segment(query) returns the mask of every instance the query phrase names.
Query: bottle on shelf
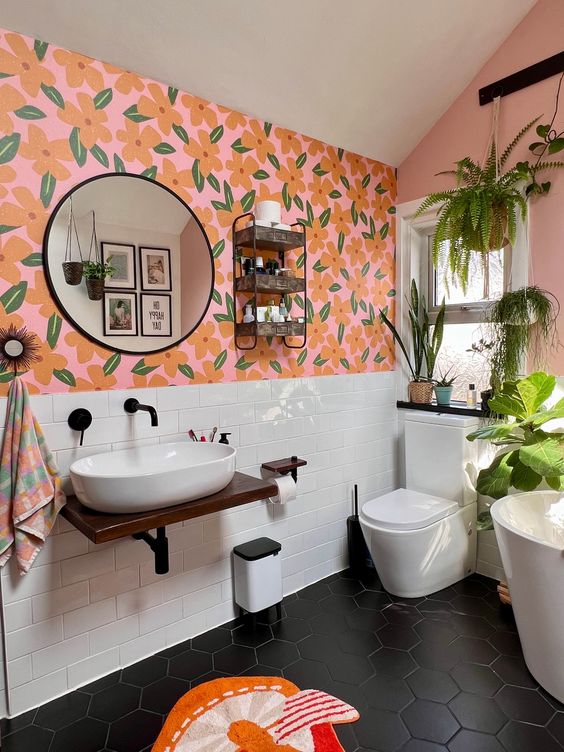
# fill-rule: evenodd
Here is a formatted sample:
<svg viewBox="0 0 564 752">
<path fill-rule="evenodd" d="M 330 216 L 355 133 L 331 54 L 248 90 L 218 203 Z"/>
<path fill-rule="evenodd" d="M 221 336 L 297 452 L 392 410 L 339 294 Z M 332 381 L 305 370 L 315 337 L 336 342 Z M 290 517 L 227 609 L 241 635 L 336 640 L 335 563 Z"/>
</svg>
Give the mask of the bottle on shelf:
<svg viewBox="0 0 564 752">
<path fill-rule="evenodd" d="M 467 397 L 466 404 L 467 402 L 467 407 L 471 408 L 475 408 L 477 405 L 477 391 L 474 383 L 470 383 L 467 393 Z"/>
</svg>

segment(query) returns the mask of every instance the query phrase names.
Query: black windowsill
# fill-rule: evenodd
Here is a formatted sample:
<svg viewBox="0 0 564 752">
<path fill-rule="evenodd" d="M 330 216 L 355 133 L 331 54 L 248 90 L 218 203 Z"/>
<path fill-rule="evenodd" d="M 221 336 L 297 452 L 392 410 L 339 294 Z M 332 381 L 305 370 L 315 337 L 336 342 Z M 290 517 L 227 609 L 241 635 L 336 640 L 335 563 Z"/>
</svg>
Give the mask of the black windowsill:
<svg viewBox="0 0 564 752">
<path fill-rule="evenodd" d="M 483 409 L 479 406 L 473 408 L 469 407 L 463 402 L 453 401 L 449 406 L 437 405 L 436 403 L 424 404 L 398 400 L 396 404 L 399 409 L 419 410 L 427 412 L 478 417 L 485 418 L 490 416 L 490 412 Z"/>
</svg>

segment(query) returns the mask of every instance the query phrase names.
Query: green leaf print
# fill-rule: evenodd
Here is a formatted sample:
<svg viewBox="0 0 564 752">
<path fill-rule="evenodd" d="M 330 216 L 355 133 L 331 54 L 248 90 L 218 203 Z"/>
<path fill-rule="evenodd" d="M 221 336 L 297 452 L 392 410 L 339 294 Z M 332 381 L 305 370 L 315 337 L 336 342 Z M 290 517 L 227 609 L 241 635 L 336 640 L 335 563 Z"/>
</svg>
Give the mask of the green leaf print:
<svg viewBox="0 0 564 752">
<path fill-rule="evenodd" d="M 54 349 L 58 341 L 61 329 L 62 319 L 56 314 L 52 314 L 48 321 L 46 338 L 49 345 L 51 349 Z"/>
<path fill-rule="evenodd" d="M 159 154 L 166 155 L 171 154 L 176 152 L 176 148 L 170 144 L 165 142 L 161 142 L 154 147 L 154 151 Z"/>
<path fill-rule="evenodd" d="M 43 83 L 41 85 L 41 89 L 46 96 L 58 107 L 61 109 L 64 109 L 65 103 L 63 98 L 60 92 L 53 86 L 49 86 Z"/>
<path fill-rule="evenodd" d="M 108 156 L 104 150 L 98 145 L 94 145 L 90 150 L 90 152 L 95 159 L 106 168 L 110 167 L 109 166 L 109 160 Z"/>
<path fill-rule="evenodd" d="M 179 364 L 178 369 L 178 371 L 188 378 L 189 379 L 194 379 L 194 372 L 192 368 L 187 364 Z"/>
<path fill-rule="evenodd" d="M 67 369 L 54 369 L 53 374 L 58 380 L 65 384 L 69 386 L 76 386 L 76 381 L 75 377 L 72 372 Z"/>
<path fill-rule="evenodd" d="M 46 209 L 51 201 L 56 185 L 56 181 L 53 175 L 49 171 L 43 175 L 41 182 L 40 195 L 41 202 Z"/>
<path fill-rule="evenodd" d="M 123 115 L 134 122 L 139 123 L 147 121 L 152 119 L 151 117 L 143 115 L 138 112 L 137 105 L 135 104 L 127 108 L 123 113 Z"/>
<path fill-rule="evenodd" d="M 173 123 L 172 128 L 175 133 L 180 139 L 183 143 L 188 144 L 189 142 L 189 137 L 187 132 L 183 126 Z"/>
<path fill-rule="evenodd" d="M 78 127 L 74 127 L 69 137 L 69 144 L 75 160 L 80 167 L 84 166 L 87 158 L 87 151 L 80 140 L 80 131 Z"/>
<path fill-rule="evenodd" d="M 48 43 L 37 39 L 34 42 L 34 51 L 37 58 L 40 62 L 43 61 L 48 48 Z"/>
<path fill-rule="evenodd" d="M 14 285 L 4 292 L 0 297 L 0 301 L 4 307 L 5 313 L 10 314 L 18 310 L 24 301 L 28 285 L 26 281 L 22 281 L 15 285 Z"/>
<path fill-rule="evenodd" d="M 36 107 L 31 105 L 26 105 L 14 111 L 14 114 L 18 117 L 22 119 L 29 120 L 35 120 L 42 119 L 46 117 L 46 115 L 43 111 Z"/>
<path fill-rule="evenodd" d="M 103 372 L 105 376 L 111 375 L 117 368 L 121 361 L 121 353 L 113 353 L 106 361 L 103 366 Z"/>
<path fill-rule="evenodd" d="M 12 160 L 16 156 L 19 146 L 21 138 L 20 133 L 12 133 L 11 135 L 2 137 L 0 140 L 0 164 L 4 164 Z"/>
<path fill-rule="evenodd" d="M 223 125 L 219 125 L 213 129 L 210 134 L 210 142 L 215 144 L 222 138 L 224 131 Z"/>
<path fill-rule="evenodd" d="M 157 368 L 157 366 L 149 366 L 145 364 L 144 357 L 135 364 L 131 370 L 131 373 L 138 375 L 144 376 L 149 374 Z"/>
<path fill-rule="evenodd" d="M 113 92 L 111 88 L 106 88 L 94 96 L 93 102 L 96 109 L 104 109 L 112 100 L 113 96 Z"/>
</svg>

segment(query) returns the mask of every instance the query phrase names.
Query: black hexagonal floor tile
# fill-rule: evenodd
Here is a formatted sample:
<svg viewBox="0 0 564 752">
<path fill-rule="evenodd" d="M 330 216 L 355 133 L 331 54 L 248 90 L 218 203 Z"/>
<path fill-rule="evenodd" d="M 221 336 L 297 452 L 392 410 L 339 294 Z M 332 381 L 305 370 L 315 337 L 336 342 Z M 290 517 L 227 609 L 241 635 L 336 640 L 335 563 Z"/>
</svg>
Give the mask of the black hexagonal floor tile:
<svg viewBox="0 0 564 752">
<path fill-rule="evenodd" d="M 495 736 L 466 729 L 462 729 L 448 744 L 449 752 L 505 752 L 504 748 Z"/>
<path fill-rule="evenodd" d="M 351 627 L 347 618 L 342 614 L 333 614 L 329 620 L 326 613 L 321 613 L 311 618 L 307 623 L 310 627 L 310 631 L 315 634 L 327 635 L 336 637 L 350 629 Z M 285 622 L 280 622 L 281 625 Z"/>
<path fill-rule="evenodd" d="M 2 752 L 27 752 L 27 750 L 41 752 L 48 752 L 54 735 L 52 731 L 35 726 L 29 725 L 7 736 L 2 738 Z"/>
<path fill-rule="evenodd" d="M 453 613 L 451 620 L 451 625 L 458 635 L 480 638 L 484 639 L 489 637 L 495 632 L 494 628 L 484 617 Z"/>
<path fill-rule="evenodd" d="M 259 663 L 281 669 L 298 660 L 300 656 L 296 645 L 276 639 L 274 639 L 257 648 L 257 656 Z"/>
<path fill-rule="evenodd" d="M 273 633 L 274 626 L 284 624 L 285 619 L 279 622 L 276 622 L 273 626 L 257 623 L 255 629 L 249 624 L 244 624 L 238 627 L 231 632 L 232 639 L 234 644 L 250 647 L 257 647 L 271 640 Z"/>
<path fill-rule="evenodd" d="M 413 672 L 417 667 L 417 665 L 409 653 L 392 648 L 383 647 L 372 655 L 369 659 L 373 666 L 376 673 L 383 674 L 400 678 L 404 678 Z"/>
<path fill-rule="evenodd" d="M 383 675 L 378 675 L 373 677 L 363 684 L 362 688 L 367 704 L 372 707 L 380 709 L 399 712 L 412 701 L 414 697 L 405 680 Z"/>
<path fill-rule="evenodd" d="M 458 635 L 448 622 L 438 619 L 433 619 L 428 617 L 423 619 L 415 625 L 413 629 L 421 640 L 428 641 L 438 642 L 443 644 L 447 644 L 453 641 Z"/>
<path fill-rule="evenodd" d="M 449 704 L 449 707 L 458 720 L 461 726 L 468 729 L 494 734 L 498 732 L 506 722 L 507 718 L 494 699 L 479 696 L 464 692 L 460 692 Z"/>
<path fill-rule="evenodd" d="M 354 598 L 359 608 L 366 609 L 377 610 L 379 611 L 391 602 L 390 596 L 386 592 L 380 591 L 364 591 L 356 596 Z"/>
<path fill-rule="evenodd" d="M 120 683 L 104 690 L 96 694 L 92 699 L 88 715 L 93 718 L 103 721 L 111 722 L 131 712 L 139 707 L 141 692 L 141 688 L 134 686 Z"/>
<path fill-rule="evenodd" d="M 377 635 L 379 639 L 384 646 L 408 651 L 420 642 L 420 638 L 413 628 L 409 626 L 394 624 L 388 624 L 377 631 Z"/>
<path fill-rule="evenodd" d="M 489 590 L 484 583 L 474 578 L 467 578 L 453 585 L 452 588 L 457 594 L 478 597 L 482 597 L 488 594 Z"/>
<path fill-rule="evenodd" d="M 188 680 L 192 680 L 211 671 L 213 667 L 212 655 L 207 653 L 192 650 L 188 650 L 171 659 L 169 664 L 168 675 L 178 678 Z"/>
<path fill-rule="evenodd" d="M 562 748 L 550 733 L 544 728 L 515 721 L 510 721 L 502 730 L 497 737 L 508 752 L 562 752 Z"/>
<path fill-rule="evenodd" d="M 422 668 L 421 667 L 407 677 L 407 682 L 415 696 L 419 698 L 447 704 L 459 691 L 458 687 L 449 674 L 445 672 Z"/>
<path fill-rule="evenodd" d="M 459 652 L 453 647 L 453 643 L 445 644 L 429 641 L 423 641 L 410 651 L 413 658 L 420 666 L 436 670 L 449 671 L 459 662 L 460 658 Z"/>
<path fill-rule="evenodd" d="M 96 752 L 104 747 L 108 733 L 108 724 L 91 718 L 84 718 L 56 732 L 50 747 L 50 752 L 69 752 L 69 750 L 81 750 L 81 752 Z"/>
<path fill-rule="evenodd" d="M 307 637 L 299 643 L 298 648 L 299 652 L 303 658 L 310 660 L 314 660 L 328 663 L 334 654 L 340 651 L 337 640 L 333 637 L 325 635 L 319 635 L 315 634 Z"/>
<path fill-rule="evenodd" d="M 354 629 L 370 631 L 376 631 L 387 623 L 385 616 L 380 611 L 358 608 L 346 614 L 346 621 L 351 629 Z"/>
<path fill-rule="evenodd" d="M 460 636 L 450 644 L 458 653 L 461 660 L 471 663 L 476 663 L 484 665 L 490 665 L 499 655 L 498 651 L 486 640 L 479 638 Z"/>
<path fill-rule="evenodd" d="M 374 633 L 360 630 L 347 630 L 346 633 L 338 635 L 337 639 L 339 647 L 342 652 L 367 657 L 381 647 L 381 643 L 378 637 Z"/>
<path fill-rule="evenodd" d="M 87 714 L 88 708 L 91 700 L 90 696 L 81 692 L 72 692 L 41 706 L 35 715 L 34 724 L 41 727 L 55 731 L 69 725 L 83 717 Z"/>
<path fill-rule="evenodd" d="M 353 684 L 357 686 L 361 684 L 369 678 L 374 672 L 372 667 L 366 658 L 352 654 L 344 654 L 337 651 L 327 663 L 330 675 L 336 681 Z"/>
<path fill-rule="evenodd" d="M 357 607 L 355 600 L 350 597 L 341 595 L 331 594 L 319 602 L 319 605 L 322 611 L 327 614 L 346 614 L 356 609 Z"/>
<path fill-rule="evenodd" d="M 116 684 L 116 683 L 120 681 L 121 674 L 121 670 L 118 670 L 91 683 L 80 688 L 81 692 L 90 694 L 94 694 Z"/>
<path fill-rule="evenodd" d="M 449 741 L 460 728 L 459 723 L 445 705 L 421 699 L 417 699 L 402 712 L 402 718 L 412 736 L 433 742 L 444 744 Z"/>
<path fill-rule="evenodd" d="M 423 618 L 421 613 L 416 607 L 398 603 L 392 603 L 383 610 L 382 614 L 390 624 L 396 624 L 406 626 L 413 626 Z"/>
<path fill-rule="evenodd" d="M 283 676 L 301 688 L 314 688 L 331 693 L 333 687 L 334 681 L 330 675 L 327 666 L 320 662 L 302 658 L 289 666 L 283 670 Z"/>
<path fill-rule="evenodd" d="M 417 606 L 418 611 L 421 613 L 422 617 L 427 617 L 435 619 L 450 620 L 455 612 L 454 611 L 450 601 L 445 601 L 435 600 L 431 599 L 427 599 Z"/>
<path fill-rule="evenodd" d="M 370 750 L 378 750 L 378 752 L 395 752 L 409 739 L 409 735 L 399 716 L 395 713 L 389 711 L 372 708 L 368 713 L 363 714 L 353 727 L 354 734 L 361 747 Z"/>
<path fill-rule="evenodd" d="M 462 690 L 492 698 L 502 685 L 500 678 L 489 666 L 467 663 L 460 663 L 451 671 L 451 675 Z"/>
<path fill-rule="evenodd" d="M 154 743 L 162 727 L 161 715 L 144 710 L 137 710 L 111 724 L 107 743 L 107 747 L 118 752 L 137 752 Z M 83 749 L 79 746 L 66 748 L 65 752 L 71 749 Z"/>
<path fill-rule="evenodd" d="M 233 643 L 230 631 L 221 628 L 217 628 L 211 630 L 192 639 L 192 648 L 196 650 L 211 653 L 215 652 Z M 244 628 L 243 626 L 238 629 Z"/>
<path fill-rule="evenodd" d="M 524 661 L 521 657 L 501 655 L 492 664 L 492 668 L 499 676 L 504 683 L 515 685 L 527 688 L 537 688 L 537 683 L 529 672 Z"/>
<path fill-rule="evenodd" d="M 515 632 L 501 631 L 496 631 L 489 638 L 489 642 L 495 647 L 500 654 L 512 656 L 522 656 L 522 650 L 520 641 L 518 636 Z"/>
<path fill-rule="evenodd" d="M 312 633 L 311 623 L 307 620 L 287 617 L 282 620 L 272 625 L 271 629 L 273 637 L 290 642 L 296 643 L 303 639 Z M 323 617 L 319 616 L 314 618 L 319 618 L 323 620 Z"/>
<path fill-rule="evenodd" d="M 344 595 L 352 597 L 362 592 L 364 588 L 359 582 L 355 580 L 338 579 L 328 584 L 331 592 L 337 595 Z"/>
<path fill-rule="evenodd" d="M 551 706 L 536 690 L 506 685 L 496 694 L 495 699 L 508 718 L 533 724 L 544 726 L 554 714 L 554 710 Z"/>
<path fill-rule="evenodd" d="M 547 727 L 551 734 L 564 746 L 564 712 L 558 712 L 552 719 L 548 724 Z"/>
<path fill-rule="evenodd" d="M 238 645 L 231 645 L 215 653 L 213 657 L 214 665 L 214 670 L 227 674 L 234 675 L 238 674 L 257 663 L 255 650 L 251 648 Z"/>
<path fill-rule="evenodd" d="M 400 752 L 448 752 L 447 747 L 436 743 L 418 739 L 411 738 L 403 747 L 402 745 Z"/>
<path fill-rule="evenodd" d="M 141 708 L 147 710 L 157 713 L 166 714 L 170 711 L 179 699 L 190 690 L 190 683 L 187 681 L 167 676 L 155 682 L 149 686 L 143 689 L 141 701 Z"/>
<path fill-rule="evenodd" d="M 158 656 L 152 656 L 122 670 L 121 682 L 134 685 L 139 687 L 143 687 L 166 675 L 168 664 L 165 658 Z"/>
<path fill-rule="evenodd" d="M 287 605 L 285 609 L 287 616 L 297 618 L 308 619 L 318 615 L 321 611 L 320 605 L 316 602 L 302 599 L 297 599 Z"/>
<path fill-rule="evenodd" d="M 298 597 L 302 599 L 311 600 L 318 602 L 331 595 L 332 592 L 327 584 L 319 582 L 306 587 L 297 593 Z"/>
<path fill-rule="evenodd" d="M 242 676 L 275 676 L 279 677 L 283 676 L 283 669 L 270 666 L 266 666 L 262 664 L 257 664 L 247 669 L 239 674 Z"/>
</svg>

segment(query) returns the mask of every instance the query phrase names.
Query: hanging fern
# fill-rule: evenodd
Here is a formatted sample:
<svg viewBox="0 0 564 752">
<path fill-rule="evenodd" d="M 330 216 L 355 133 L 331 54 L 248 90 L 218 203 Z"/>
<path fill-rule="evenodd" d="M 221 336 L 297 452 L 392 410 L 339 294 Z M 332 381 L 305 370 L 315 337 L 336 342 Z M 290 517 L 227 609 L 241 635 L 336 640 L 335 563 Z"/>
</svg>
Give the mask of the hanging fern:
<svg viewBox="0 0 564 752">
<path fill-rule="evenodd" d="M 519 377 L 528 358 L 529 364 L 534 370 L 545 365 L 544 361 L 549 350 L 554 349 L 558 344 L 556 321 L 559 311 L 558 301 L 549 293 L 535 286 L 531 286 L 506 293 L 489 307 L 487 314 L 490 341 L 489 358 L 491 366 L 491 383 L 495 390 L 505 381 L 513 381 Z"/>
<path fill-rule="evenodd" d="M 447 260 L 445 267 L 453 281 L 459 282 L 463 290 L 467 290 L 470 261 L 474 252 L 485 254 L 515 242 L 519 216 L 523 222 L 527 215 L 527 196 L 531 193 L 547 193 L 551 183 L 539 185 L 536 181 L 536 173 L 564 167 L 564 162 L 550 161 L 538 162 L 532 166 L 527 162 L 519 162 L 503 174 L 498 174 L 498 169 L 504 166 L 516 146 L 540 118 L 535 118 L 521 129 L 499 157 L 495 141 L 491 147 L 483 167 L 469 157 L 465 157 L 456 163 L 456 170 L 439 173 L 454 175 L 458 187 L 429 194 L 416 212 L 416 217 L 438 206 L 438 220 L 432 246 L 433 264 L 438 269 L 441 260 Z M 523 186 L 525 181 L 530 183 L 524 191 Z"/>
</svg>

